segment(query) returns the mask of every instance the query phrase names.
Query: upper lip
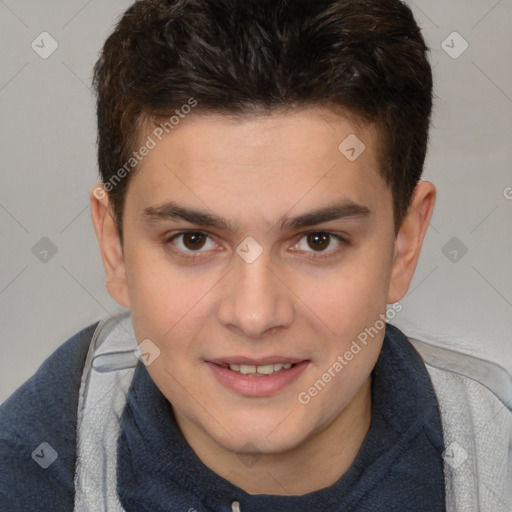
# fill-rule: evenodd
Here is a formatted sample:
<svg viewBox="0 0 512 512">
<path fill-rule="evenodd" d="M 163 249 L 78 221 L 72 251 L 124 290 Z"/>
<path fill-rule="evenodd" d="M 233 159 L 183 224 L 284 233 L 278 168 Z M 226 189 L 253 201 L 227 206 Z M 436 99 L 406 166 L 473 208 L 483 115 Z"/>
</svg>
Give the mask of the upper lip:
<svg viewBox="0 0 512 512">
<path fill-rule="evenodd" d="M 269 356 L 254 358 L 243 356 L 232 356 L 221 358 L 211 359 L 207 361 L 219 365 L 241 364 L 248 365 L 261 366 L 278 363 L 287 364 L 296 364 L 306 360 L 305 359 L 295 358 L 276 355 L 277 356 Z"/>
</svg>

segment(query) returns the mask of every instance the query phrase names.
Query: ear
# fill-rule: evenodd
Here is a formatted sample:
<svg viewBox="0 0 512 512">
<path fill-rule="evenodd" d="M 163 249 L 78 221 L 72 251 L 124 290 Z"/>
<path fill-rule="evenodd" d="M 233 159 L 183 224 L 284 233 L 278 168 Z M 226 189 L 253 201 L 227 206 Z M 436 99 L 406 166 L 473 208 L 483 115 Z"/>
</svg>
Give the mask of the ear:
<svg viewBox="0 0 512 512">
<path fill-rule="evenodd" d="M 424 238 L 434 209 L 436 194 L 435 186 L 431 182 L 420 181 L 414 189 L 411 205 L 395 239 L 395 247 L 391 277 L 387 300 L 389 304 L 397 302 L 405 296 L 409 287 L 416 268 Z"/>
<path fill-rule="evenodd" d="M 106 274 L 106 285 L 110 294 L 117 303 L 124 307 L 129 308 L 130 304 L 124 257 L 122 244 L 116 224 L 114 220 L 114 216 L 107 191 L 101 183 L 93 187 L 90 192 L 90 207 L 92 220 L 98 241 Z"/>
</svg>

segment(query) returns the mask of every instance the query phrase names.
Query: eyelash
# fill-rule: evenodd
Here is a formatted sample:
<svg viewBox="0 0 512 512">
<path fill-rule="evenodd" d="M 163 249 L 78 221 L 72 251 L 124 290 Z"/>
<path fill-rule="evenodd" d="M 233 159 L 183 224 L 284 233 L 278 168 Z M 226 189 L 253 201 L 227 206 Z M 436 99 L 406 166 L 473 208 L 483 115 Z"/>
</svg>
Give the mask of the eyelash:
<svg viewBox="0 0 512 512">
<path fill-rule="evenodd" d="M 334 257 L 347 246 L 350 245 L 348 239 L 338 234 L 328 231 L 307 231 L 309 232 L 302 233 L 295 245 L 297 244 L 305 237 L 312 234 L 324 234 L 340 242 L 340 247 L 330 251 L 325 251 L 316 256 L 308 256 L 309 259 L 316 260 L 330 258 Z M 175 239 L 186 234 L 201 234 L 211 239 L 213 238 L 206 232 L 197 230 L 184 230 L 165 237 L 162 243 L 166 246 Z M 180 250 L 174 250 L 173 248 L 172 252 L 179 253 L 180 257 L 191 260 L 202 258 L 201 252 L 206 252 L 204 251 L 196 251 L 188 254 Z"/>
</svg>

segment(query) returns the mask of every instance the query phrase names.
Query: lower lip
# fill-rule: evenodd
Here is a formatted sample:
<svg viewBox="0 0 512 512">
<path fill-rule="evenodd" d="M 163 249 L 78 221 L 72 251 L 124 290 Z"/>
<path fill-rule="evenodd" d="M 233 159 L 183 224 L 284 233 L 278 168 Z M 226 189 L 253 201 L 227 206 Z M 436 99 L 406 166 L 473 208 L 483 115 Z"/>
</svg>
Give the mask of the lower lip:
<svg viewBox="0 0 512 512">
<path fill-rule="evenodd" d="M 210 362 L 206 362 L 211 369 L 217 380 L 224 386 L 242 395 L 252 397 L 267 397 L 277 393 L 291 384 L 305 370 L 309 363 L 308 361 L 302 361 L 289 369 L 280 371 L 274 374 L 266 376 L 256 376 L 246 375 L 220 366 Z"/>
</svg>

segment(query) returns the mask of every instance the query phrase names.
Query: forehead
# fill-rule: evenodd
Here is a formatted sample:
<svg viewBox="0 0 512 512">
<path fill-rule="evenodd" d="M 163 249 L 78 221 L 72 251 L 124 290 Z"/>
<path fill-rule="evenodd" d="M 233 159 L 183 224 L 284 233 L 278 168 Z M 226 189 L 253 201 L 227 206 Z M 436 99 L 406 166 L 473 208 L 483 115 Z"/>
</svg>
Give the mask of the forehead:
<svg viewBox="0 0 512 512">
<path fill-rule="evenodd" d="M 348 135 L 356 136 L 366 147 L 366 161 L 376 167 L 377 161 L 370 162 L 377 149 L 376 127 L 369 125 L 322 107 L 304 107 L 282 112 L 269 112 L 261 114 L 249 114 L 227 115 L 212 113 L 189 114 L 180 118 L 173 116 L 144 123 L 139 131 L 142 136 L 141 144 L 148 136 L 154 139 L 158 146 L 173 146 L 177 149 L 176 158 L 195 162 L 220 160 L 222 163 L 253 166 L 270 163 L 269 157 L 274 156 L 280 161 L 288 160 L 295 161 L 299 160 L 316 162 L 339 149 L 339 145 Z M 144 167 L 144 161 L 140 167 Z"/>
<path fill-rule="evenodd" d="M 320 203 L 347 200 L 366 206 L 374 210 L 391 202 L 388 188 L 378 171 L 376 129 L 371 125 L 363 125 L 326 109 L 310 108 L 290 112 L 232 117 L 216 114 L 190 114 L 171 127 L 163 122 L 145 126 L 139 141 L 141 146 L 150 140 L 153 147 L 141 161 L 128 189 L 128 194 L 139 210 L 179 198 L 188 203 L 220 209 L 220 204 L 231 208 L 230 214 L 235 217 L 243 210 L 255 210 L 256 205 L 269 207 L 265 215 L 292 208 L 300 202 L 303 207 L 318 207 Z"/>
</svg>

